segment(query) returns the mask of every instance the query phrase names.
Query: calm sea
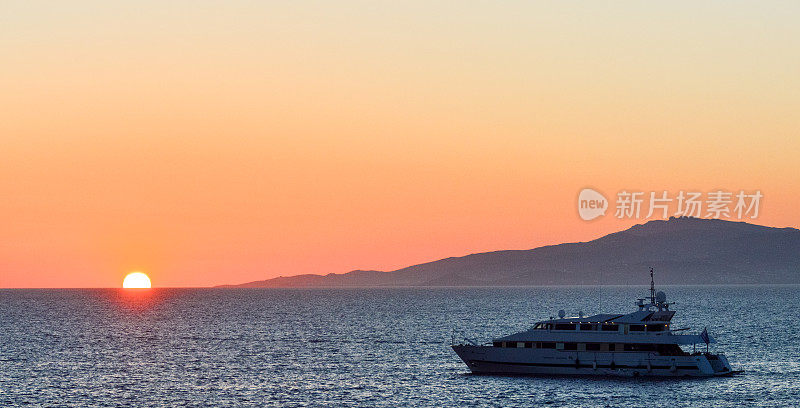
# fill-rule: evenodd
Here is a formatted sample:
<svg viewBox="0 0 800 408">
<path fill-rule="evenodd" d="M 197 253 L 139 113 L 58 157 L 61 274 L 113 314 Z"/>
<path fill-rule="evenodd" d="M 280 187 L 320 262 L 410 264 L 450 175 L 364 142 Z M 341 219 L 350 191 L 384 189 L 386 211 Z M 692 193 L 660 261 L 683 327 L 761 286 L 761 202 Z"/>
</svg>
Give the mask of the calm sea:
<svg viewBox="0 0 800 408">
<path fill-rule="evenodd" d="M 158 289 L 138 293 L 114 289 L 90 290 L 0 290 L 0 406 L 332 406 L 529 406 L 543 404 L 580 407 L 589 406 L 800 406 L 800 325 L 795 307 L 800 299 L 800 286 L 672 287 L 662 287 L 678 312 L 672 327 L 689 327 L 699 332 L 705 325 L 719 341 L 711 349 L 726 352 L 733 367 L 747 372 L 732 378 L 689 379 L 602 378 L 474 376 L 448 347 L 453 327 L 482 340 L 524 329 L 564 308 L 571 314 L 634 311 L 634 299 L 647 293 L 645 287 L 591 287 L 356 289 Z"/>
</svg>

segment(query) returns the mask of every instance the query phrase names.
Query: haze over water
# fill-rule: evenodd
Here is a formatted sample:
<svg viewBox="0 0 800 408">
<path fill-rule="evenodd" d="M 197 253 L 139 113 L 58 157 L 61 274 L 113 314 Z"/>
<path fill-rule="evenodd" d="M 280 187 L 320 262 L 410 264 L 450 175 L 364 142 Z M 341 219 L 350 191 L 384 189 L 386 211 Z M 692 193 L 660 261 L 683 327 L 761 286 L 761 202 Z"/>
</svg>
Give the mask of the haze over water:
<svg viewBox="0 0 800 408">
<path fill-rule="evenodd" d="M 140 291 L 112 289 L 36 290 L 0 290 L 3 305 L 0 331 L 0 406 L 36 405 L 47 406 L 240 406 L 244 405 L 331 406 L 530 406 L 539 403 L 557 406 L 737 406 L 752 402 L 765 406 L 797 406 L 800 402 L 800 345 L 798 324 L 785 305 L 798 302 L 800 286 L 735 286 L 701 287 L 662 287 L 677 312 L 673 328 L 690 327 L 697 333 L 706 325 L 719 342 L 711 349 L 726 353 L 735 369 L 745 369 L 745 374 L 729 378 L 681 379 L 474 376 L 448 347 L 451 330 L 456 327 L 482 340 L 524 329 L 564 308 L 570 313 L 631 312 L 635 298 L 646 294 L 646 287 L 421 288 L 397 289 L 158 289 Z"/>
</svg>

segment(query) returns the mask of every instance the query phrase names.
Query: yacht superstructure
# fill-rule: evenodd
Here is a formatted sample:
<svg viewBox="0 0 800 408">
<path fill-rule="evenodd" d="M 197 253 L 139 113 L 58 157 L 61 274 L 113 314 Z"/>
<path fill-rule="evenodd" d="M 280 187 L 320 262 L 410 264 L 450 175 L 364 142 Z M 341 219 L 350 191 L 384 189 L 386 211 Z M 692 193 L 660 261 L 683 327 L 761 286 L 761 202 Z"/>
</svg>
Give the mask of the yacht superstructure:
<svg viewBox="0 0 800 408">
<path fill-rule="evenodd" d="M 490 343 L 482 344 L 466 339 L 466 344 L 452 344 L 452 348 L 474 373 L 590 375 L 643 376 L 714 376 L 729 375 L 734 373 L 724 354 L 713 354 L 708 351 L 708 344 L 716 342 L 705 329 L 699 334 L 684 334 L 690 329 L 673 329 L 670 325 L 675 312 L 667 301 L 664 292 L 655 292 L 652 267 L 650 299 L 638 299 L 636 303 L 638 310 L 627 314 L 599 314 L 591 316 L 566 317 L 563 310 L 559 312 L 559 318 L 537 322 L 531 329 L 495 339 Z M 704 344 L 706 352 L 685 352 L 680 346 Z"/>
</svg>

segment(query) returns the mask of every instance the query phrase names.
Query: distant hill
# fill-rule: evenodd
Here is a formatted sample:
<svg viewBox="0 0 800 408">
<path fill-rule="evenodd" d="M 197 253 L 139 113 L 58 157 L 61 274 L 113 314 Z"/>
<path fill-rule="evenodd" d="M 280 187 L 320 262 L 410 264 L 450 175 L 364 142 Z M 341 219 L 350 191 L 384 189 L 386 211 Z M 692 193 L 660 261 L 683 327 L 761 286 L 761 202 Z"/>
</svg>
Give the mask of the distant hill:
<svg viewBox="0 0 800 408">
<path fill-rule="evenodd" d="M 558 244 L 527 250 L 507 250 L 452 257 L 388 272 L 359 270 L 341 274 L 315 275 L 311 274 L 283 277 L 221 287 L 344 287 L 367 286 L 488 286 L 624 284 L 646 282 L 642 272 L 651 266 L 657 269 L 660 284 L 777 284 L 800 283 L 800 230 L 793 228 L 774 228 L 742 222 L 684 217 L 650 221 L 588 242 Z"/>
</svg>

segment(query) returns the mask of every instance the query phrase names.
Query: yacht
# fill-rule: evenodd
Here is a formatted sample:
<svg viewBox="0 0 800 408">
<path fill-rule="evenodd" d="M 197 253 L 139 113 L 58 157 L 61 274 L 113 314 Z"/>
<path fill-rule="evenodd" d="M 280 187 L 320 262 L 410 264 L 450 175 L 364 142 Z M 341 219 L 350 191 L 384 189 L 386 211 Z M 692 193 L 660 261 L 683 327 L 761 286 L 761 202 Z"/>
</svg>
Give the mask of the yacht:
<svg viewBox="0 0 800 408">
<path fill-rule="evenodd" d="M 454 332 L 451 345 L 456 354 L 464 361 L 473 373 L 492 374 L 583 375 L 694 377 L 725 376 L 735 373 L 724 354 L 713 354 L 708 351 L 708 344 L 716 342 L 706 329 L 697 334 L 687 334 L 689 328 L 673 329 L 670 324 L 675 313 L 662 291 L 656 292 L 651 268 L 650 297 L 636 300 L 637 311 L 626 314 L 600 314 L 589 316 L 566 317 L 564 310 L 559 311 L 559 317 L 538 322 L 528 330 L 498 338 L 483 344 L 467 339 L 457 345 Z M 696 351 L 698 343 L 705 346 L 705 351 Z M 691 347 L 695 351 L 687 352 L 682 347 Z"/>
</svg>

